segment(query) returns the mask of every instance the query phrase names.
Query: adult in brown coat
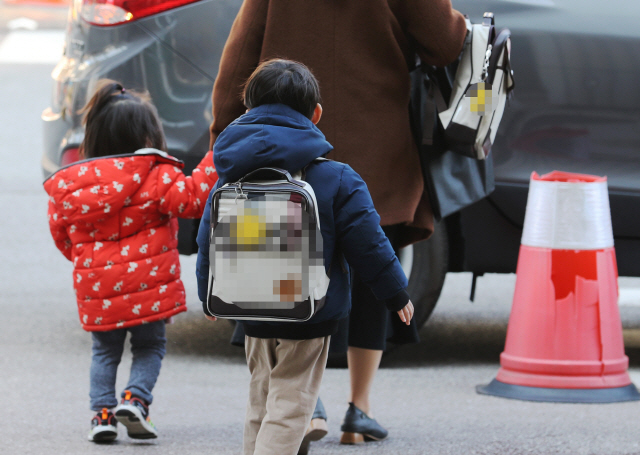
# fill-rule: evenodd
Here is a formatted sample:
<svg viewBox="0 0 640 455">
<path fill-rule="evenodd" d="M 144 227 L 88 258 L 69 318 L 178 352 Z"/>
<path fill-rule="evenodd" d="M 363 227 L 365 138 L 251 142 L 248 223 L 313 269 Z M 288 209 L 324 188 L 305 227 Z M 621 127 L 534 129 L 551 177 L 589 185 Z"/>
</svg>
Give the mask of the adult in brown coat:
<svg viewBox="0 0 640 455">
<path fill-rule="evenodd" d="M 439 66 L 447 65 L 460 54 L 466 34 L 466 27 L 463 16 L 453 9 L 449 0 L 245 0 L 236 18 L 224 49 L 213 91 L 213 121 L 211 125 L 211 148 L 221 130 L 246 111 L 241 99 L 242 85 L 261 61 L 276 57 L 299 61 L 308 66 L 319 81 L 324 111 L 319 127 L 334 148 L 328 157 L 349 164 L 366 182 L 383 226 L 396 248 L 427 238 L 433 230 L 433 218 L 424 187 L 417 150 L 410 127 L 408 106 L 410 90 L 409 72 L 417 51 L 423 62 Z M 369 413 L 369 390 L 381 357 L 386 335 L 386 311 L 383 306 L 367 305 L 360 312 L 357 301 L 375 300 L 372 295 L 357 300 L 355 287 L 351 320 L 357 314 L 381 313 L 367 326 L 383 343 L 353 342 L 354 328 L 351 323 L 348 354 L 352 388 L 351 401 L 365 413 Z"/>
</svg>

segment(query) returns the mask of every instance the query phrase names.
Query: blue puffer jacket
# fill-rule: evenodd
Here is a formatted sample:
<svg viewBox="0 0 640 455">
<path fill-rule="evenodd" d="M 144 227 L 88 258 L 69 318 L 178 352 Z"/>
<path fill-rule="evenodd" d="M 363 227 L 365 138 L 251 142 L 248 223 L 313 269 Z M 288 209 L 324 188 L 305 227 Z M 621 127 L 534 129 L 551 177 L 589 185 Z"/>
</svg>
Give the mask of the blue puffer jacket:
<svg viewBox="0 0 640 455">
<path fill-rule="evenodd" d="M 343 258 L 354 268 L 379 300 L 384 300 L 391 311 L 398 311 L 407 304 L 409 297 L 406 291 L 407 279 L 391 246 L 380 226 L 380 221 L 364 181 L 350 166 L 334 161 L 322 161 L 310 164 L 306 171 L 306 180 L 313 188 L 317 198 L 323 242 L 325 267 L 330 273 L 330 282 L 324 307 L 308 321 L 300 323 L 283 323 L 243 321 L 246 335 L 263 338 L 309 339 L 331 334 L 337 325 L 337 321 L 347 316 L 350 310 L 350 277 Z M 209 196 L 200 225 L 197 240 L 199 247 L 196 272 L 200 299 L 206 302 L 209 261 L 209 230 L 212 193 L 221 185 L 236 181 L 249 172 L 261 167 L 270 166 L 286 169 L 292 174 L 333 149 L 320 131 L 308 118 L 285 105 L 271 104 L 252 109 L 229 125 L 218 137 L 214 147 L 214 162 L 219 180 Z"/>
</svg>

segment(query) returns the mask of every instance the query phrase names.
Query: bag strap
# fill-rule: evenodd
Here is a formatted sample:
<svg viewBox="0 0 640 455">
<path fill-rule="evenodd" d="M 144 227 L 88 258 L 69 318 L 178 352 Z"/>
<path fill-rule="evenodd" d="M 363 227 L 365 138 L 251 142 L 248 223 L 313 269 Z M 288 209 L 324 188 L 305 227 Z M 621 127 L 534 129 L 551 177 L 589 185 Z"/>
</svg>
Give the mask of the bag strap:
<svg viewBox="0 0 640 455">
<path fill-rule="evenodd" d="M 486 26 L 495 26 L 495 21 L 494 14 L 491 12 L 485 12 L 483 15 L 483 20 L 482 24 Z"/>
<path fill-rule="evenodd" d="M 436 80 L 435 72 L 440 69 L 427 65 L 422 65 L 420 68 L 423 75 L 421 83 L 424 84 L 425 91 L 425 95 L 421 97 L 419 109 L 423 110 L 422 117 L 421 133 L 419 137 L 421 137 L 421 144 L 429 146 L 433 145 L 434 139 L 434 126 L 436 123 L 437 112 L 446 110 L 447 106 L 444 97 Z"/>
<path fill-rule="evenodd" d="M 328 267 L 327 274 L 330 278 L 332 267 L 335 260 L 339 261 L 343 273 L 348 273 L 348 271 L 345 267 L 342 259 L 344 256 L 341 250 L 336 246 L 334 250 L 334 254 Z M 305 166 L 301 170 L 302 176 L 302 180 L 305 181 L 306 177 L 306 170 L 309 166 L 315 162 L 327 162 L 333 160 L 323 157 L 318 157 Z"/>
<path fill-rule="evenodd" d="M 468 28 L 464 43 L 461 51 L 456 60 L 445 67 L 437 67 L 421 62 L 420 58 L 416 53 L 416 64 L 425 76 L 424 82 L 434 102 L 438 112 L 443 112 L 447 110 L 452 92 L 456 74 L 465 50 L 471 45 L 472 36 L 471 29 Z M 467 26 L 470 27 L 470 22 Z"/>
</svg>

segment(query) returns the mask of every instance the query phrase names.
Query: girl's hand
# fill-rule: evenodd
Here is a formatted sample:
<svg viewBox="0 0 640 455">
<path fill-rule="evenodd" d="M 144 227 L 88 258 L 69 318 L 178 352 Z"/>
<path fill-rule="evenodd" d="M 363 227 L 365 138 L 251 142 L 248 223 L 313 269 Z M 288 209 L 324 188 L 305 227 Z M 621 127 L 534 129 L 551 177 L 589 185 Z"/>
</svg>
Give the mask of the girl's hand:
<svg viewBox="0 0 640 455">
<path fill-rule="evenodd" d="M 217 319 L 217 318 L 213 316 L 205 315 L 205 318 L 211 321 L 216 321 Z"/>
<path fill-rule="evenodd" d="M 409 301 L 405 307 L 401 310 L 397 312 L 401 320 L 407 325 L 409 325 L 414 313 L 414 307 L 411 301 Z"/>
</svg>

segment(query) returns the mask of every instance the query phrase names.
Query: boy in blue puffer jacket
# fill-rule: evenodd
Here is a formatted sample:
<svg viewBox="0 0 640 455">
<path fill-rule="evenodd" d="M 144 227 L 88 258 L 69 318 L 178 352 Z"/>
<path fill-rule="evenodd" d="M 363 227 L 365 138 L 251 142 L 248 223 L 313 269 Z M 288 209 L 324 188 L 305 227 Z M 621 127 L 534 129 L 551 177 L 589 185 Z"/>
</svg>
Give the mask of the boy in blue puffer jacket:
<svg viewBox="0 0 640 455">
<path fill-rule="evenodd" d="M 306 166 L 306 181 L 313 187 L 317 200 L 323 244 L 324 265 L 331 278 L 324 305 L 309 321 L 297 323 L 244 321 L 246 357 L 251 374 L 250 392 L 244 431 L 244 455 L 293 455 L 297 453 L 313 413 L 327 359 L 330 336 L 337 330 L 338 321 L 348 315 L 350 308 L 350 277 L 344 259 L 353 267 L 378 297 L 408 325 L 413 315 L 413 306 L 406 291 L 407 279 L 389 242 L 380 226 L 380 221 L 364 181 L 350 166 L 333 161 L 312 161 L 325 155 L 333 149 L 316 126 L 322 114 L 318 83 L 312 73 L 301 63 L 276 59 L 262 63 L 249 78 L 244 89 L 244 102 L 249 110 L 229 125 L 218 137 L 214 147 L 214 162 L 219 178 L 207 201 L 197 238 L 199 248 L 196 271 L 199 296 L 204 303 L 207 299 L 209 268 L 209 231 L 212 194 L 222 185 L 236 181 L 255 169 L 268 166 L 282 168 L 293 174 Z"/>
</svg>

